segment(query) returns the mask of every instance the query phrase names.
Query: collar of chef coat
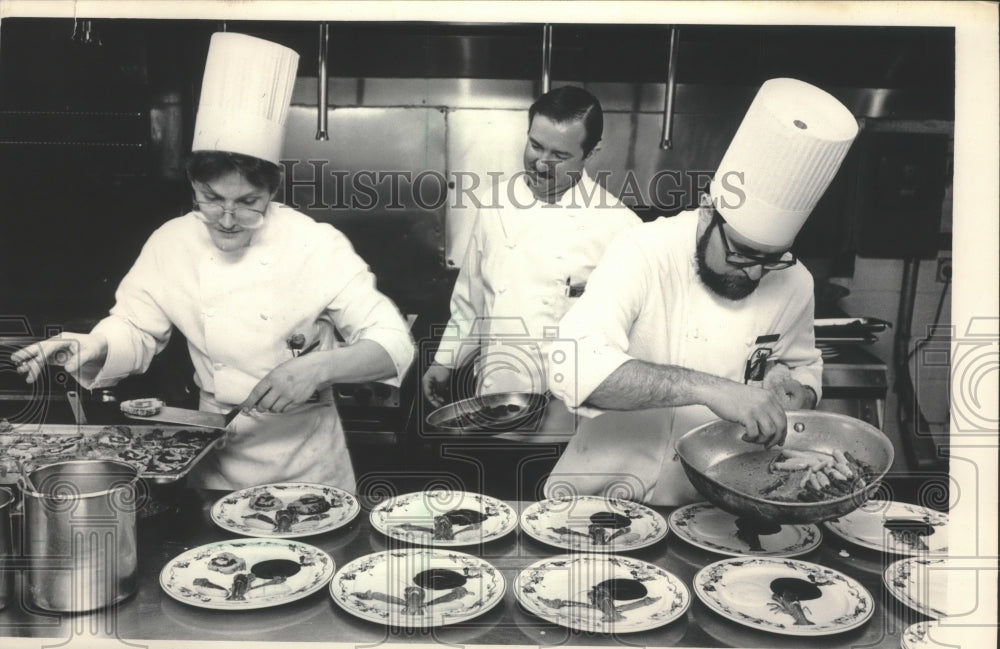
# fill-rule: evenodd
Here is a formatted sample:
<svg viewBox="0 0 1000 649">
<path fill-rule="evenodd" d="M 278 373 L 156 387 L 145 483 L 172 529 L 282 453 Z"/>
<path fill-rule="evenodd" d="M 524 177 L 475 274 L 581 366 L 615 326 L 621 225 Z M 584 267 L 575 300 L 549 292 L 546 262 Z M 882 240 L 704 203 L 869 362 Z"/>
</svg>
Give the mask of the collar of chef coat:
<svg viewBox="0 0 1000 649">
<path fill-rule="evenodd" d="M 600 200 L 600 188 L 596 187 L 596 183 L 592 180 L 586 170 L 584 170 L 581 179 L 566 191 L 554 205 L 564 208 L 579 208 L 588 206 L 583 196 L 579 195 L 579 188 L 584 189 L 586 196 L 590 197 L 589 201 Z M 528 185 L 527 175 L 520 174 L 514 178 L 514 206 L 532 206 L 538 208 L 545 208 L 548 204 L 535 197 Z"/>
</svg>

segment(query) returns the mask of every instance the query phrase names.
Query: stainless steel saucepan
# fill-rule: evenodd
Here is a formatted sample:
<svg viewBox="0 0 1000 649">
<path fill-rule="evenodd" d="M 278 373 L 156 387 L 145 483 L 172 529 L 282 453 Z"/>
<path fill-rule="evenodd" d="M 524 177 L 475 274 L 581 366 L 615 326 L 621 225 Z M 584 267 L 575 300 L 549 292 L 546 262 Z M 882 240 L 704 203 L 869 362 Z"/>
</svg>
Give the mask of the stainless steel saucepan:
<svg viewBox="0 0 1000 649">
<path fill-rule="evenodd" d="M 527 392 L 502 392 L 463 399 L 446 405 L 435 410 L 426 417 L 426 423 L 437 430 L 466 434 L 494 434 L 504 432 L 535 432 L 540 424 L 549 400 L 546 394 Z"/>
</svg>

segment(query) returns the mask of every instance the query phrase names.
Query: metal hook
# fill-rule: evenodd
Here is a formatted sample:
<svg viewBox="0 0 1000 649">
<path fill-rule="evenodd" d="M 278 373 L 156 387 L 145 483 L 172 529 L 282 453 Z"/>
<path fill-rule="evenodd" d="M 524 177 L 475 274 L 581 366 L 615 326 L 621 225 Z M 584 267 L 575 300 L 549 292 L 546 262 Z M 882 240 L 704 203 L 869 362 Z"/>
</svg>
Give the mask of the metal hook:
<svg viewBox="0 0 1000 649">
<path fill-rule="evenodd" d="M 661 148 L 669 150 L 673 148 L 672 137 L 672 132 L 674 112 L 674 103 L 676 88 L 677 55 L 680 35 L 677 27 L 671 27 L 670 35 L 666 89 L 662 131 L 661 138 Z"/>
<path fill-rule="evenodd" d="M 329 23 L 320 23 L 319 36 L 318 61 L 318 129 L 315 137 L 316 141 L 328 141 L 327 111 L 328 107 L 328 82 L 327 67 L 329 36 Z"/>
<path fill-rule="evenodd" d="M 542 56 L 543 62 L 541 83 L 542 87 L 542 95 L 550 91 L 551 79 L 550 75 L 551 69 L 552 44 L 553 38 L 553 26 L 550 24 L 545 24 L 543 30 Z"/>
</svg>

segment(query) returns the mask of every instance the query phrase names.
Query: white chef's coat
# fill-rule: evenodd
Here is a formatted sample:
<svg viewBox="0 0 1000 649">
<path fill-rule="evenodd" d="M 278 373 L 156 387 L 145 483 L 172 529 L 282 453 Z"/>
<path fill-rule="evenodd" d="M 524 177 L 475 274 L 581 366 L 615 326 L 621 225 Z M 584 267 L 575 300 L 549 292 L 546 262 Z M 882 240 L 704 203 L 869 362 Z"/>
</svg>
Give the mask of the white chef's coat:
<svg viewBox="0 0 1000 649">
<path fill-rule="evenodd" d="M 547 391 L 542 349 L 547 338 L 554 337 L 559 320 L 578 297 L 570 297 L 570 290 L 581 292 L 612 238 L 618 233 L 640 223 L 640 218 L 586 174 L 555 205 L 536 200 L 522 174 L 498 183 L 481 197 L 482 206 L 478 209 L 463 264 L 451 297 L 451 316 L 434 361 L 451 369 L 459 366 L 483 345 L 482 354 L 478 363 L 479 393 L 513 391 L 543 392 Z"/>
<path fill-rule="evenodd" d="M 108 357 L 100 372 L 79 377 L 86 389 L 111 385 L 131 374 L 145 372 L 154 355 L 165 346 L 175 325 L 187 339 L 204 410 L 222 412 L 243 401 L 267 372 L 293 357 L 285 341 L 294 333 L 303 333 L 307 345 L 319 339 L 319 350 L 336 348 L 335 328 L 349 345 L 364 339 L 382 345 L 394 363 L 398 382 L 413 359 L 413 344 L 406 324 L 393 303 L 375 289 L 375 278 L 341 232 L 283 205 L 272 203 L 249 248 L 229 253 L 215 247 L 204 225 L 192 213 L 169 221 L 152 234 L 116 292 L 116 305 L 94 330 L 108 337 Z M 263 414 L 237 417 L 224 445 L 196 467 L 192 481 L 199 486 L 229 489 L 282 480 L 312 481 L 354 490 L 354 477 L 331 390 L 327 390 L 322 405 L 308 405 L 281 415 Z"/>
<path fill-rule="evenodd" d="M 701 499 L 688 481 L 672 447 L 679 436 L 698 425 L 718 417 L 701 405 L 627 412 L 603 412 L 582 406 L 593 391 L 622 364 L 632 359 L 687 368 L 744 383 L 748 360 L 764 360 L 764 369 L 779 362 L 791 368 L 791 377 L 821 395 L 822 359 L 814 343 L 814 305 L 812 276 L 802 264 L 764 275 L 756 291 L 743 300 L 730 301 L 713 294 L 696 275 L 697 210 L 669 218 L 662 218 L 619 235 L 590 279 L 587 291 L 560 322 L 560 339 L 574 342 L 554 344 L 550 364 L 550 389 L 569 406 L 588 416 L 580 420 L 578 431 L 552 473 L 547 490 L 568 486 L 586 494 L 608 491 L 658 505 L 677 505 Z"/>
</svg>

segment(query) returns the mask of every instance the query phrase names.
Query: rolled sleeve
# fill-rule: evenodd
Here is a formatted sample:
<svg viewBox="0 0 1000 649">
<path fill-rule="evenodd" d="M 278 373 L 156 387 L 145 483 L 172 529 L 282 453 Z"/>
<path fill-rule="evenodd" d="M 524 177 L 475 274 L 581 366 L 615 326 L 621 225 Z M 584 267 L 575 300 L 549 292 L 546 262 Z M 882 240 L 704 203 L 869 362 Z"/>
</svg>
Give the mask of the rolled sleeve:
<svg viewBox="0 0 1000 649">
<path fill-rule="evenodd" d="M 547 365 L 550 390 L 571 409 L 589 417 L 603 412 L 583 405 L 591 394 L 616 370 L 633 357 L 628 354 L 630 329 L 641 308 L 648 283 L 644 272 L 645 258 L 627 231 L 615 239 L 590 277 L 586 292 L 560 321 L 559 340 L 550 346 Z"/>
</svg>

